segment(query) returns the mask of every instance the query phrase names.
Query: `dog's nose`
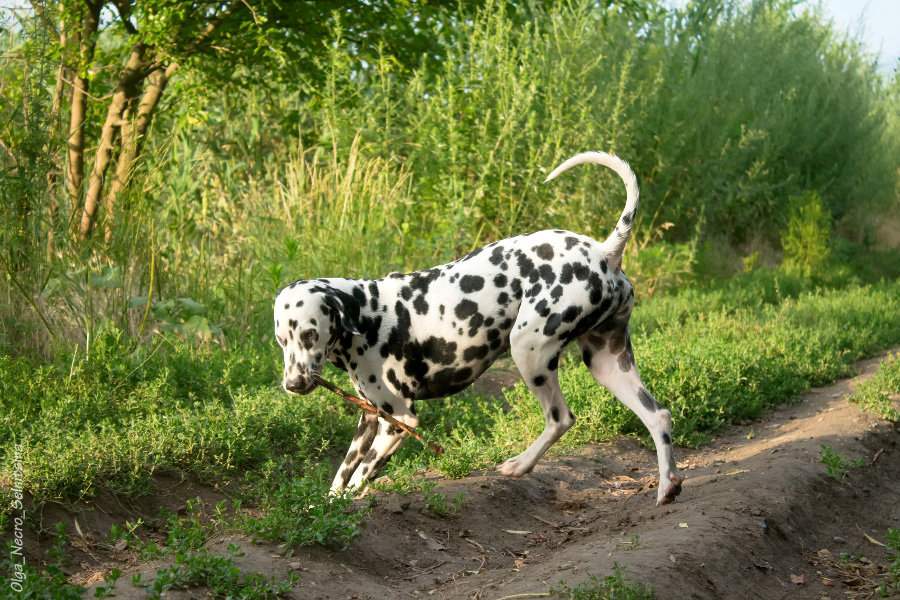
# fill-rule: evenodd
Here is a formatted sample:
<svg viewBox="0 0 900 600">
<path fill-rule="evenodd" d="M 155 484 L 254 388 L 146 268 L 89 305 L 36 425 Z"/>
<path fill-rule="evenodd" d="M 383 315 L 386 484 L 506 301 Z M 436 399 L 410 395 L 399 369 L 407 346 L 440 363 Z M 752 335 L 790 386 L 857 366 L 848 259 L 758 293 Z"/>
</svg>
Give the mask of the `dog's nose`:
<svg viewBox="0 0 900 600">
<path fill-rule="evenodd" d="M 295 394 L 306 394 L 312 391 L 317 386 L 311 377 L 305 377 L 299 376 L 291 379 L 285 379 L 283 382 L 283 387 L 287 392 Z"/>
</svg>

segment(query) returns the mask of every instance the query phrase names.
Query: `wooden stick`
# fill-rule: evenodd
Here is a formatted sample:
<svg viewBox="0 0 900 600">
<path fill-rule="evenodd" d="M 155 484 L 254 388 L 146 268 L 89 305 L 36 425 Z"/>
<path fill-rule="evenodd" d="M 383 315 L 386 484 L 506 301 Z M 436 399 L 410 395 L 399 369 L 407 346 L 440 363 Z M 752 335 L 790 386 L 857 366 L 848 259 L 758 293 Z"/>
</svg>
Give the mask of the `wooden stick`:
<svg viewBox="0 0 900 600">
<path fill-rule="evenodd" d="M 409 434 L 418 440 L 436 454 L 443 455 L 444 451 L 443 447 L 427 441 L 423 438 L 412 428 L 399 421 L 386 412 L 379 408 L 369 401 L 361 399 L 346 392 L 316 374 L 314 378 L 317 383 L 323 387 L 360 407 L 363 411 L 374 414 Z"/>
</svg>

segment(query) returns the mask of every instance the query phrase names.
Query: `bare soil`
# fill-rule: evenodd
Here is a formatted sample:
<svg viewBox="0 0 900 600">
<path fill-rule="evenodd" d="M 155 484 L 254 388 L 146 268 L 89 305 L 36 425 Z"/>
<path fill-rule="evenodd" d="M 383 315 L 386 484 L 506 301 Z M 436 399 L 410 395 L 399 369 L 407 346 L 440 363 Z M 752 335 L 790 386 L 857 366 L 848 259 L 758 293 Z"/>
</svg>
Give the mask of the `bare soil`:
<svg viewBox="0 0 900 600">
<path fill-rule="evenodd" d="M 622 439 L 542 461 L 531 475 L 512 480 L 491 472 L 476 472 L 456 481 L 434 476 L 437 491 L 451 499 L 461 493 L 466 501 L 458 515 L 441 518 L 426 509 L 422 495 L 380 495 L 361 535 L 345 551 L 316 547 L 292 551 L 232 533 L 210 541 L 210 548 L 223 553 L 229 544 L 238 544 L 246 555 L 237 562 L 244 568 L 286 579 L 292 572 L 300 577 L 291 598 L 329 599 L 541 597 L 563 581 L 571 588 L 595 575 L 603 579 L 617 562 L 632 581 L 652 584 L 659 599 L 701 598 L 824 599 L 872 597 L 889 550 L 871 541 L 882 541 L 889 528 L 900 529 L 900 429 L 860 410 L 845 400 L 858 381 L 872 376 L 878 358 L 859 363 L 860 376 L 809 392 L 800 402 L 771 410 L 764 419 L 728 430 L 700 450 L 678 449 L 679 466 L 688 479 L 676 504 L 655 508 L 656 455 L 634 439 Z M 156 514 L 158 506 L 183 507 L 183 498 L 199 496 L 211 505 L 228 491 L 171 481 L 171 486 L 135 505 L 121 506 L 108 499 L 77 514 L 60 509 L 43 517 L 51 521 L 78 518 L 83 539 L 69 527 L 74 563 L 70 579 L 83 584 L 95 584 L 112 565 L 126 570 L 116 589 L 116 598 L 144 598 L 146 593 L 129 587 L 130 574 L 139 571 L 150 577 L 166 563 L 140 563 L 135 557 L 92 540 L 103 540 L 112 523 Z M 824 444 L 859 466 L 849 466 L 844 484 L 828 476 L 819 455 Z M 170 593 L 169 598 L 206 598 L 207 592 L 198 590 Z M 487 385 L 497 387 L 513 377 L 496 372 Z M 840 561 L 841 553 L 867 557 L 868 563 Z"/>
</svg>

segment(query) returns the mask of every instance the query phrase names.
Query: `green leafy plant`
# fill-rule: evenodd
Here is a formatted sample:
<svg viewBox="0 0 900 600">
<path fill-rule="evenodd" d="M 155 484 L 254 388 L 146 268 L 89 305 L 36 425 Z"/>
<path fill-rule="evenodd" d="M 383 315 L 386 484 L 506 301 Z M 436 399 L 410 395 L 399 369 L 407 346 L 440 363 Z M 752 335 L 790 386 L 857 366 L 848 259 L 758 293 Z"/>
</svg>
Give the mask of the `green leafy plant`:
<svg viewBox="0 0 900 600">
<path fill-rule="evenodd" d="M 465 506 L 465 499 L 462 492 L 449 501 L 445 495 L 438 492 L 433 492 L 428 490 L 424 492 L 424 496 L 426 503 L 426 509 L 440 517 L 455 516 Z"/>
<path fill-rule="evenodd" d="M 289 593 L 298 577 L 293 574 L 287 582 L 276 582 L 274 577 L 268 578 L 257 572 L 245 574 L 234 564 L 234 558 L 244 556 L 235 545 L 229 544 L 227 556 L 216 555 L 204 550 L 192 552 L 180 551 L 175 554 L 176 565 L 165 569 L 158 570 L 152 582 L 144 582 L 139 580 L 135 583 L 148 588 L 148 599 L 158 600 L 169 590 L 187 589 L 191 587 L 206 586 L 214 598 L 240 598 L 248 600 L 260 600 L 273 598 Z"/>
<path fill-rule="evenodd" d="M 781 231 L 781 239 L 785 260 L 801 269 L 804 274 L 809 275 L 816 273 L 828 262 L 831 251 L 831 217 L 818 192 L 808 192 L 802 195 L 792 197 L 789 204 L 790 208 L 787 226 Z"/>
<path fill-rule="evenodd" d="M 0 588 L 5 593 L 13 593 L 8 597 L 37 598 L 51 600 L 76 600 L 81 598 L 85 590 L 82 586 L 68 584 L 64 568 L 66 561 L 65 547 L 66 539 L 64 524 L 58 523 L 51 548 L 47 550 L 47 555 L 51 560 L 42 574 L 23 561 L 14 560 L 11 543 L 4 550 L 4 556 L 0 562 Z"/>
<path fill-rule="evenodd" d="M 258 517 L 245 517 L 237 523 L 244 530 L 261 538 L 282 543 L 288 546 L 317 544 L 330 545 L 346 548 L 359 531 L 366 509 L 353 509 L 353 497 L 348 493 L 337 495 L 331 495 L 322 470 L 318 470 L 303 477 L 291 476 L 283 477 L 272 483 L 260 482 L 263 488 L 257 491 L 260 507 L 264 514 Z"/>
<path fill-rule="evenodd" d="M 820 454 L 820 461 L 826 465 L 826 470 L 829 476 L 839 483 L 845 483 L 848 470 L 850 466 L 860 466 L 860 461 L 851 464 L 849 460 L 844 456 L 830 447 L 823 445 Z"/>
<path fill-rule="evenodd" d="M 900 592 L 900 530 L 891 528 L 888 528 L 888 534 L 885 539 L 886 545 L 889 549 L 890 553 L 887 559 L 891 561 L 887 568 L 887 581 L 883 582 L 876 591 L 881 597 L 886 597 L 893 593 Z"/>
<path fill-rule="evenodd" d="M 877 414 L 888 420 L 895 421 L 900 420 L 900 410 L 895 405 L 896 400 L 900 397 L 900 358 L 896 355 L 880 362 L 878 370 L 871 380 L 860 385 L 855 393 L 849 397 L 850 401 L 859 404 L 863 409 Z"/>
<path fill-rule="evenodd" d="M 647 584 L 633 583 L 624 574 L 626 568 L 614 563 L 613 572 L 602 580 L 593 575 L 587 581 L 577 585 L 573 588 L 561 582 L 550 590 L 551 594 L 574 600 L 652 600 L 656 597 L 653 588 Z"/>
</svg>

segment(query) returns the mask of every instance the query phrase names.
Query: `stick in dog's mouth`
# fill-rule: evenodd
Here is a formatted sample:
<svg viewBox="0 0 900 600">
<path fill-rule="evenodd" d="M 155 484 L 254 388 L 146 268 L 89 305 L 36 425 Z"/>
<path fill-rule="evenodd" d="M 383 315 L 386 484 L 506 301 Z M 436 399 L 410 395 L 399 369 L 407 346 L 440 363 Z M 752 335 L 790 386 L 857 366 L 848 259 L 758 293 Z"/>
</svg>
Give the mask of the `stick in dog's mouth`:
<svg viewBox="0 0 900 600">
<path fill-rule="evenodd" d="M 429 442 L 416 432 L 415 429 L 399 421 L 367 400 L 359 398 L 348 393 L 323 378 L 319 374 L 315 374 L 313 378 L 315 382 L 328 390 L 358 406 L 366 412 L 374 414 L 409 434 L 438 455 L 443 455 L 445 451 L 442 446 Z"/>
</svg>

